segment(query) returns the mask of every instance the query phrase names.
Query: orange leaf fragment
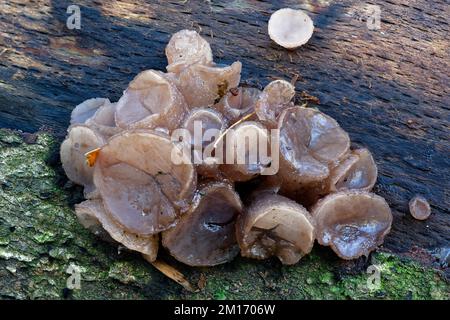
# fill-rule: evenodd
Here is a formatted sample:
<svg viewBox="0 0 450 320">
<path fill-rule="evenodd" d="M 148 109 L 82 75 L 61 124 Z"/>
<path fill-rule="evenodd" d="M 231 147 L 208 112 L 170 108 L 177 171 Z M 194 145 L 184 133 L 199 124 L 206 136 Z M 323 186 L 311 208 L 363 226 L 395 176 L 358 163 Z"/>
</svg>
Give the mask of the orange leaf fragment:
<svg viewBox="0 0 450 320">
<path fill-rule="evenodd" d="M 86 160 L 86 162 L 89 167 L 93 167 L 94 166 L 100 152 L 101 148 L 97 148 L 93 150 L 88 152 L 85 154 Z"/>
</svg>

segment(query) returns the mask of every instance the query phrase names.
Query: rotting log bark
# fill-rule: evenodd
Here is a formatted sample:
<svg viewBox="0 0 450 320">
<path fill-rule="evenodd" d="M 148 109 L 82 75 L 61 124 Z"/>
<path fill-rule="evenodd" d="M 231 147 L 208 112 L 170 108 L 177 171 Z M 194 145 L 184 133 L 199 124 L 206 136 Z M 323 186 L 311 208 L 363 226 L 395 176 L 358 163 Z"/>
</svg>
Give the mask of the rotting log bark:
<svg viewBox="0 0 450 320">
<path fill-rule="evenodd" d="M 449 88 L 449 7 L 446 1 L 407 0 L 369 1 L 381 7 L 381 30 L 369 30 L 364 19 L 364 5 L 359 1 L 305 1 L 300 5 L 295 1 L 268 2 L 244 0 L 216 1 L 153 1 L 133 0 L 111 1 L 76 1 L 81 8 L 81 30 L 68 30 L 66 25 L 68 1 L 44 0 L 27 1 L 13 0 L 0 3 L 0 126 L 32 132 L 42 127 L 50 128 L 57 136 L 63 136 L 72 109 L 77 104 L 90 97 L 107 97 L 117 101 L 129 81 L 140 71 L 148 68 L 165 69 L 164 47 L 172 33 L 183 28 L 195 28 L 211 42 L 216 59 L 226 64 L 239 59 L 244 65 L 242 78 L 250 85 L 262 87 L 274 78 L 298 78 L 296 85 L 299 102 L 304 91 L 319 98 L 321 110 L 337 119 L 356 144 L 365 145 L 372 151 L 379 167 L 379 179 L 376 192 L 386 198 L 394 211 L 393 230 L 386 240 L 385 247 L 396 254 L 408 255 L 431 262 L 430 251 L 450 246 L 450 207 L 449 110 L 450 101 Z M 287 51 L 270 42 L 266 32 L 267 22 L 271 12 L 285 6 L 303 8 L 309 12 L 316 26 L 315 34 L 307 45 L 295 51 Z M 408 214 L 407 201 L 417 193 L 423 194 L 432 204 L 432 216 L 425 222 L 416 221 Z"/>
<path fill-rule="evenodd" d="M 443 273 L 420 265 L 412 260 L 381 252 L 374 254 L 369 258 L 348 262 L 340 260 L 329 250 L 317 246 L 314 251 L 295 266 L 283 266 L 276 260 L 257 261 L 239 258 L 230 263 L 212 268 L 190 268 L 172 260 L 164 252 L 160 252 L 160 258 L 175 266 L 185 275 L 189 282 L 202 289 L 197 292 L 189 292 L 164 276 L 138 254 L 134 254 L 115 244 L 102 241 L 87 231 L 78 223 L 73 210 L 73 204 L 81 201 L 81 189 L 67 181 L 57 161 L 59 143 L 48 133 L 26 135 L 0 129 L 0 299 L 145 299 L 224 299 L 359 299 L 376 298 L 399 299 L 449 299 L 450 284 L 446 282 Z M 370 275 L 365 272 L 369 265 L 375 265 L 382 274 L 382 280 L 379 288 L 371 288 L 367 285 Z"/>
</svg>

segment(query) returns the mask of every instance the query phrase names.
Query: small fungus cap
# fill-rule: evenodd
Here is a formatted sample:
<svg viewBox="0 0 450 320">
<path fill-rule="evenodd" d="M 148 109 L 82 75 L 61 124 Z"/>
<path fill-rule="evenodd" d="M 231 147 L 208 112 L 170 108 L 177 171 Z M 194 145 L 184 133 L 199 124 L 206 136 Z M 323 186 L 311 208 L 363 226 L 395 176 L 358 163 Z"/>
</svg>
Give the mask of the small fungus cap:
<svg viewBox="0 0 450 320">
<path fill-rule="evenodd" d="M 297 203 L 287 198 L 271 193 L 262 193 L 259 197 L 254 200 L 243 214 L 238 219 L 236 227 L 236 233 L 242 256 L 258 259 L 265 259 L 273 256 L 277 256 L 283 264 L 296 264 L 304 255 L 309 253 L 312 249 L 315 238 L 315 232 L 314 221 L 306 209 Z"/>
<path fill-rule="evenodd" d="M 119 127 L 116 127 L 115 119 L 115 115 L 117 103 L 111 103 L 108 99 L 102 106 L 98 108 L 94 115 L 86 121 L 86 125 L 101 135 L 104 139 L 108 139 L 115 134 L 120 133 L 123 129 Z"/>
<path fill-rule="evenodd" d="M 268 30 L 270 38 L 275 42 L 284 48 L 291 49 L 301 46 L 307 43 L 313 34 L 314 28 L 313 22 L 309 16 L 304 11 L 287 8 L 283 8 L 273 13 L 270 18 L 268 25 Z"/>
<path fill-rule="evenodd" d="M 71 115 L 70 125 L 77 124 L 84 124 L 88 120 L 94 116 L 98 109 L 107 103 L 110 103 L 108 99 L 102 98 L 94 98 L 86 100 L 77 106 L 73 109 Z"/>
<path fill-rule="evenodd" d="M 209 107 L 219 102 L 228 91 L 231 88 L 237 87 L 239 85 L 242 66 L 241 62 L 237 61 L 229 66 L 209 66 L 201 64 L 195 64 L 185 69 L 178 75 L 177 82 L 178 87 L 186 100 L 190 108 L 203 107 Z"/>
<path fill-rule="evenodd" d="M 272 126 L 276 126 L 277 117 L 282 113 L 282 111 L 289 107 L 293 107 L 293 103 L 291 101 L 295 95 L 295 87 L 290 83 L 284 80 L 275 80 L 268 84 L 260 95 L 255 107 L 256 114 L 261 121 Z"/>
<path fill-rule="evenodd" d="M 259 175 L 265 167 L 269 166 L 271 159 L 270 135 L 265 126 L 258 122 L 254 121 L 244 121 L 233 128 L 233 131 L 228 132 L 225 137 L 225 143 L 227 147 L 224 153 L 224 159 L 226 159 L 226 163 L 221 165 L 220 169 L 229 180 L 236 181 L 247 181 Z M 235 151 L 229 152 L 227 149 L 232 149 Z"/>
<path fill-rule="evenodd" d="M 261 91 L 255 88 L 240 87 L 236 88 L 231 88 L 228 92 L 223 98 L 215 107 L 218 111 L 219 110 L 229 121 L 234 122 L 238 120 L 244 116 L 254 111 L 256 103 L 261 93 Z"/>
<path fill-rule="evenodd" d="M 350 146 L 350 140 L 348 135 L 339 125 L 334 119 L 315 109 L 296 106 L 283 111 L 279 118 L 278 127 L 280 130 L 280 172 L 286 180 L 294 180 L 305 183 L 320 181 L 328 177 L 329 173 L 329 164 L 336 163 L 346 155 Z"/>
<path fill-rule="evenodd" d="M 339 163 L 339 165 L 331 170 L 330 179 L 331 184 L 329 189 L 332 191 L 351 190 L 352 189 L 357 190 L 370 191 L 376 183 L 377 177 L 377 166 L 369 150 L 365 149 L 358 149 L 352 151 L 346 158 Z"/>
<path fill-rule="evenodd" d="M 201 138 L 205 137 L 206 139 L 205 133 L 209 130 L 208 134 L 212 134 L 213 130 L 217 133 L 225 129 L 226 125 L 225 119 L 223 118 L 222 114 L 210 108 L 195 108 L 190 111 L 186 116 L 183 122 L 183 128 L 187 129 L 190 133 L 193 140 L 195 134 L 201 134 Z M 204 147 L 212 141 L 200 141 L 204 143 L 199 144 Z M 194 142 L 192 139 L 192 145 Z M 200 131 L 197 129 L 201 129 Z"/>
<path fill-rule="evenodd" d="M 215 160 L 215 153 L 214 142 L 219 138 L 226 126 L 226 122 L 222 114 L 215 110 L 210 108 L 195 108 L 188 113 L 183 123 L 183 128 L 187 129 L 190 134 L 191 141 L 189 146 L 192 151 L 192 156 L 198 172 L 200 175 L 205 176 L 215 177 L 219 175 L 218 165 Z"/>
<path fill-rule="evenodd" d="M 75 212 L 79 220 L 86 222 L 89 216 L 92 220 L 96 219 L 111 237 L 113 239 L 131 250 L 137 251 L 147 255 L 153 260 L 155 260 L 157 255 L 159 244 L 159 235 L 142 236 L 131 233 L 115 222 L 105 210 L 101 200 L 88 200 L 76 205 L 75 206 Z"/>
<path fill-rule="evenodd" d="M 101 135 L 100 135 L 94 130 L 85 125 L 76 124 L 69 127 L 67 136 L 60 148 L 60 154 L 62 165 L 68 178 L 75 183 L 85 187 L 85 192 L 89 193 L 94 190 L 93 177 L 93 168 L 87 165 L 85 154 L 102 146 L 105 142 Z"/>
<path fill-rule="evenodd" d="M 115 121 L 118 126 L 125 129 L 136 128 L 148 128 L 152 129 L 160 126 L 172 129 L 177 127 L 184 116 L 186 109 L 186 104 L 182 95 L 177 89 L 170 76 L 161 72 L 153 70 L 147 70 L 138 74 L 129 85 L 127 89 L 117 103 L 115 115 Z"/>
<path fill-rule="evenodd" d="M 208 42 L 195 31 L 191 30 L 182 30 L 174 34 L 173 34 L 165 50 L 168 63 L 167 70 L 170 72 L 177 72 L 186 67 L 195 63 L 208 64 L 212 63 L 213 57 L 211 48 Z"/>
<path fill-rule="evenodd" d="M 431 209 L 430 205 L 426 199 L 423 196 L 417 195 L 411 199 L 409 203 L 409 209 L 412 216 L 416 219 L 421 220 L 425 220 L 429 217 L 431 213 Z"/>
<path fill-rule="evenodd" d="M 212 182 L 200 188 L 194 197 L 190 210 L 182 217 L 175 227 L 163 232 L 162 237 L 162 243 L 176 259 L 191 266 L 212 266 L 230 261 L 238 254 L 239 248 L 236 242 L 235 233 L 235 224 L 237 216 L 242 212 L 242 204 L 238 195 L 234 190 L 231 184 L 224 182 Z"/>
<path fill-rule="evenodd" d="M 363 191 L 351 190 L 331 194 L 320 200 L 312 209 L 312 215 L 316 221 L 317 233 L 317 239 L 320 244 L 331 247 L 339 257 L 346 260 L 355 259 L 363 255 L 366 256 L 378 246 L 382 244 L 385 236 L 389 233 L 393 219 L 390 208 L 384 199 L 377 195 Z"/>
</svg>

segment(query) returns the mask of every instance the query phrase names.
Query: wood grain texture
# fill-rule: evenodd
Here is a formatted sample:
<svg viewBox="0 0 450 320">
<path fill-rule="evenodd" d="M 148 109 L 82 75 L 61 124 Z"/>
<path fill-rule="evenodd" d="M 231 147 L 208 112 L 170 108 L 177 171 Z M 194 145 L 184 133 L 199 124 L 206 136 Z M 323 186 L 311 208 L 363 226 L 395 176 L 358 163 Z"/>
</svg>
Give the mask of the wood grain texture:
<svg viewBox="0 0 450 320">
<path fill-rule="evenodd" d="M 138 71 L 151 68 L 163 70 L 166 64 L 164 48 L 172 33 L 184 28 L 196 29 L 211 42 L 217 62 L 229 63 L 239 59 L 243 64 L 242 79 L 249 85 L 261 87 L 276 78 L 291 79 L 298 76 L 296 97 L 300 102 L 302 90 L 321 99 L 319 109 L 335 118 L 350 135 L 355 144 L 367 146 L 373 153 L 379 167 L 379 177 L 376 192 L 386 198 L 394 212 L 393 230 L 386 240 L 385 247 L 397 253 L 413 252 L 415 247 L 433 249 L 450 246 L 450 161 L 449 156 L 450 84 L 449 27 L 450 6 L 448 1 L 406 0 L 366 1 L 381 6 L 381 30 L 368 30 L 364 16 L 365 4 L 360 1 L 256 1 L 252 0 L 202 1 L 154 1 L 132 0 L 110 1 L 78 1 L 82 15 L 81 30 L 66 29 L 67 8 L 71 1 L 44 0 L 24 1 L 0 1 L 0 126 L 32 132 L 44 126 L 63 136 L 73 106 L 91 97 L 108 97 L 115 102 Z M 267 34 L 267 22 L 272 11 L 285 6 L 305 9 L 313 19 L 316 27 L 313 38 L 306 46 L 291 52 L 279 47 L 270 41 Z M 431 202 L 432 216 L 425 222 L 416 221 L 408 214 L 407 203 L 417 193 L 423 194 Z"/>
</svg>

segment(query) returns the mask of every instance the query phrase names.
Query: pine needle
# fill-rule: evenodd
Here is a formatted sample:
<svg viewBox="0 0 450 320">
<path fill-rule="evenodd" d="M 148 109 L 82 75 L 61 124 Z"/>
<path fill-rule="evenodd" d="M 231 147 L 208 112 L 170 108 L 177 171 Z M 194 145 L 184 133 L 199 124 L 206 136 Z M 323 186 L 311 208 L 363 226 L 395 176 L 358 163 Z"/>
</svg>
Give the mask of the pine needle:
<svg viewBox="0 0 450 320">
<path fill-rule="evenodd" d="M 250 118 L 257 113 L 255 112 L 253 112 L 243 117 L 237 121 L 232 125 L 225 130 L 218 138 L 214 144 L 213 147 L 216 148 L 220 140 L 234 127 Z"/>
</svg>

